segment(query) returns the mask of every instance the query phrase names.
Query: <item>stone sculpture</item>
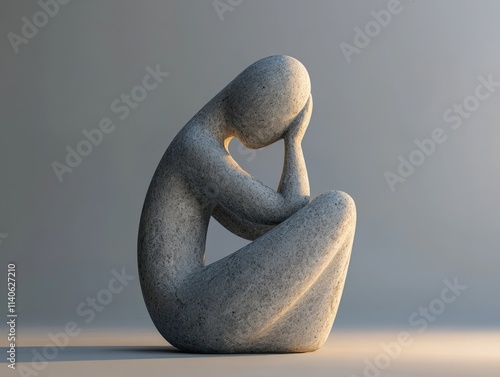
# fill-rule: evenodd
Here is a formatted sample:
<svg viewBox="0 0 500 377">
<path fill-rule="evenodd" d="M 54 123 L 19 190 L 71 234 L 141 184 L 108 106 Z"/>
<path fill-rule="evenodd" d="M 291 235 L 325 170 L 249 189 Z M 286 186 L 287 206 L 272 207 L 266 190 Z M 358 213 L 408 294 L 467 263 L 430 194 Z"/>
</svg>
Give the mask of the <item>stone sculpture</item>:
<svg viewBox="0 0 500 377">
<path fill-rule="evenodd" d="M 312 111 L 310 80 L 305 67 L 296 59 L 286 56 L 272 56 L 260 60 L 248 67 L 201 109 L 181 130 L 167 149 L 154 174 L 145 201 L 140 222 L 138 244 L 138 260 L 141 286 L 146 306 L 157 329 L 166 340 L 180 350 L 203 353 L 278 353 L 315 351 L 324 344 L 333 324 L 345 281 L 355 231 L 356 213 L 354 202 L 346 193 L 334 191 L 323 194 L 310 201 L 309 184 L 301 145 Z M 241 168 L 227 151 L 229 142 L 234 136 L 247 148 L 259 149 L 284 139 L 285 159 L 280 185 L 277 191 L 263 184 Z M 231 232 L 254 242 L 207 267 L 204 263 L 206 233 L 211 215 Z"/>
</svg>

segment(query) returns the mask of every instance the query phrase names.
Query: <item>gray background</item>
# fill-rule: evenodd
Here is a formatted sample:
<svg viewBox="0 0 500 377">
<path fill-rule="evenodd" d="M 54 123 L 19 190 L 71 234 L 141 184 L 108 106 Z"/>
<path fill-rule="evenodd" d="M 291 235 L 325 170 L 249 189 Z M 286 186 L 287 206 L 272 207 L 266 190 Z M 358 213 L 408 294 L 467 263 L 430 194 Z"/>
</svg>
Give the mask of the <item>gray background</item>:
<svg viewBox="0 0 500 377">
<path fill-rule="evenodd" d="M 500 80 L 500 2 L 491 1 L 401 1 L 402 13 L 393 16 L 390 23 L 348 64 L 339 46 L 341 42 L 353 43 L 355 27 L 363 28 L 372 18 L 370 11 L 386 8 L 388 1 L 244 1 L 220 19 L 211 1 L 74 1 L 60 7 L 59 11 L 16 55 L 7 38 L 9 32 L 20 34 L 23 15 L 30 19 L 40 8 L 35 1 L 2 2 L 0 14 L 1 127 L 0 142 L 0 232 L 9 236 L 0 240 L 1 308 L 6 308 L 6 263 L 17 262 L 19 326 L 63 327 L 71 319 L 84 324 L 74 308 L 107 286 L 113 269 L 123 269 L 136 277 L 87 327 L 152 327 L 141 296 L 135 260 L 138 221 L 147 187 L 162 154 L 181 127 L 211 98 L 249 64 L 267 55 L 286 54 L 300 59 L 310 71 L 314 101 L 313 119 L 303 143 L 313 196 L 334 188 L 351 193 L 357 204 L 359 221 L 348 278 L 336 324 L 338 328 L 408 327 L 409 315 L 439 296 L 445 279 L 467 285 L 467 289 L 431 326 L 463 327 L 499 326 L 500 298 L 500 249 L 498 245 L 500 164 L 499 116 L 500 90 L 494 93 L 455 132 L 441 119 L 444 111 L 474 92 L 479 75 Z M 392 193 L 383 175 L 386 170 L 396 171 L 400 154 L 406 157 L 415 149 L 414 138 L 428 138 L 437 126 L 445 129 L 450 138 Z M 51 166 L 52 161 L 64 162 L 66 145 L 73 147 L 83 138 L 82 130 L 96 128 L 103 116 L 112 119 L 117 128 L 60 183 Z M 277 186 L 283 158 L 282 143 L 254 153 L 233 142 L 230 149 L 243 167 L 270 185 Z M 171 74 L 122 122 L 110 109 L 111 102 L 143 81 L 146 66 L 157 66 Z M 212 262 L 246 244 L 214 222 L 210 226 L 207 248 L 207 262 Z"/>
</svg>

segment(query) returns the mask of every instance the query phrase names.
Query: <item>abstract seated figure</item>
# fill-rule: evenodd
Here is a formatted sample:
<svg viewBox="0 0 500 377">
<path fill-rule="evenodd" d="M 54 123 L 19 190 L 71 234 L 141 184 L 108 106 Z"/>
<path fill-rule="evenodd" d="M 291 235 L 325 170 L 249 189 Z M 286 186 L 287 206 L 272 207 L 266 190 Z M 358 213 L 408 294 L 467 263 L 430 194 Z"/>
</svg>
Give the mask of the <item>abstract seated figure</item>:
<svg viewBox="0 0 500 377">
<path fill-rule="evenodd" d="M 354 202 L 345 192 L 333 191 L 321 195 L 310 201 L 309 183 L 301 143 L 313 110 L 309 76 L 304 66 L 296 59 L 286 56 L 272 56 L 260 60 L 248 67 L 201 109 L 180 131 L 169 146 L 156 169 L 147 193 L 140 221 L 138 244 L 138 259 L 141 288 L 148 311 L 157 329 L 168 342 L 182 351 L 205 353 L 278 353 L 315 351 L 324 344 L 332 327 L 344 285 L 355 231 L 356 213 Z M 228 151 L 229 140 L 235 137 L 247 148 L 258 149 L 284 139 L 285 159 L 280 183 L 277 191 L 260 182 L 238 165 Z M 204 261 L 207 230 L 211 216 L 232 232 L 253 242 L 218 261 L 206 266 Z"/>
</svg>

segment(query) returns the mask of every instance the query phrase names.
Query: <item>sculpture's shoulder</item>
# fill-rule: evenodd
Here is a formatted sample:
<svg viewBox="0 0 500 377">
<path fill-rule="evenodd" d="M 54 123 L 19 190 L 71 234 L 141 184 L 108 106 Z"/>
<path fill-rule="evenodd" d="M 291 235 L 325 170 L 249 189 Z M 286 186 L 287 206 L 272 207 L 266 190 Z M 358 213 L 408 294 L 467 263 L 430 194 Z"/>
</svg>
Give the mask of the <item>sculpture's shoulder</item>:
<svg viewBox="0 0 500 377">
<path fill-rule="evenodd" d="M 224 148 L 205 132 L 199 124 L 195 123 L 188 123 L 179 133 L 172 142 L 169 148 L 169 153 L 184 164 L 191 165 L 196 165 L 203 166 L 206 162 L 211 161 L 215 158 L 224 154 Z"/>
</svg>

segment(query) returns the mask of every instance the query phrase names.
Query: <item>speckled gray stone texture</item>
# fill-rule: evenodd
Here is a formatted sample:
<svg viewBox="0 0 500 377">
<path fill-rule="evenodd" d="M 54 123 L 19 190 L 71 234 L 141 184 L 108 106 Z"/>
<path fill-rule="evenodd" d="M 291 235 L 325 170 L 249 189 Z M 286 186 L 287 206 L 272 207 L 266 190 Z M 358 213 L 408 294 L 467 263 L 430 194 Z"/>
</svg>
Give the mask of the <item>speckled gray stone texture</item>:
<svg viewBox="0 0 500 377">
<path fill-rule="evenodd" d="M 312 110 L 311 86 L 307 70 L 298 60 L 287 56 L 272 56 L 260 60 L 248 67 L 221 91 L 184 126 L 167 149 L 154 174 L 145 201 L 140 222 L 138 244 L 138 260 L 141 286 L 146 306 L 155 325 L 165 339 L 180 350 L 205 353 L 277 353 L 314 351 L 323 345 L 332 327 L 344 286 L 355 231 L 356 213 L 354 202 L 349 195 L 339 191 L 328 192 L 310 200 L 309 184 L 301 143 L 309 122 Z M 248 148 L 259 149 L 283 139 L 285 155 L 281 181 L 277 190 L 265 185 L 239 167 L 228 151 L 229 140 L 235 136 Z M 207 267 L 204 262 L 206 234 L 211 216 L 235 234 L 254 242 Z"/>
</svg>

